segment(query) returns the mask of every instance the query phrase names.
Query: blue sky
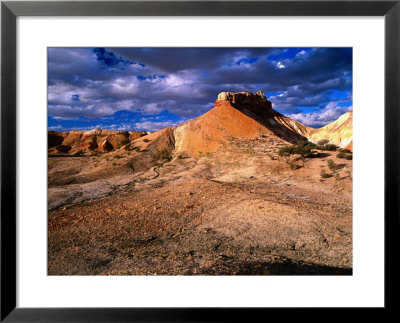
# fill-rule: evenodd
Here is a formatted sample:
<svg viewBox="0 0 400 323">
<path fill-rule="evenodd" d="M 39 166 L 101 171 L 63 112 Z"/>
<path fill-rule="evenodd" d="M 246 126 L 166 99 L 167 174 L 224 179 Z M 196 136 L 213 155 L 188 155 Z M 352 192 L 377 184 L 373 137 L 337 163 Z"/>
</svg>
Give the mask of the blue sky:
<svg viewBox="0 0 400 323">
<path fill-rule="evenodd" d="M 48 129 L 57 131 L 82 130 L 97 128 L 116 130 L 139 130 L 154 131 L 170 126 L 174 126 L 201 115 L 211 109 L 219 93 L 223 91 L 237 92 L 242 91 L 264 91 L 276 110 L 306 125 L 317 128 L 335 120 L 342 114 L 352 109 L 352 48 L 48 48 Z"/>
</svg>

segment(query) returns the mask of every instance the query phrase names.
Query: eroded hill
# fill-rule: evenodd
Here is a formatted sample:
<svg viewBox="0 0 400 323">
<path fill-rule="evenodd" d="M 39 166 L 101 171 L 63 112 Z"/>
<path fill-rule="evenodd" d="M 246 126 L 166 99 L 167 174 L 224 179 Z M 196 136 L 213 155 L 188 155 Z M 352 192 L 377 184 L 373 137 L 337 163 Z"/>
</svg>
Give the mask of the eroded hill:
<svg viewBox="0 0 400 323">
<path fill-rule="evenodd" d="M 118 149 L 125 145 L 131 141 L 146 135 L 148 134 L 147 132 L 135 131 L 114 131 L 99 129 L 95 129 L 88 131 L 74 131 L 64 132 L 48 131 L 48 153 L 51 155 L 63 154 L 76 155 L 91 155 L 97 152 L 103 153 Z"/>
</svg>

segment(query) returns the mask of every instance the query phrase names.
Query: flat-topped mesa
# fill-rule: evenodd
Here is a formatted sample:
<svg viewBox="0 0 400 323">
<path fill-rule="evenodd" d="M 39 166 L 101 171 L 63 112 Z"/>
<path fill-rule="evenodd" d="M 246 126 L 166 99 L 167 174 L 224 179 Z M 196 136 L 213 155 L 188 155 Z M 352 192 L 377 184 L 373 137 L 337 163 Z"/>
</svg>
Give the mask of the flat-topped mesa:
<svg viewBox="0 0 400 323">
<path fill-rule="evenodd" d="M 251 93 L 246 91 L 234 93 L 232 92 L 221 92 L 218 96 L 217 101 L 229 101 L 234 106 L 238 108 L 243 107 L 249 108 L 253 107 L 258 109 L 262 108 L 267 110 L 272 109 L 271 102 L 267 100 L 265 94 L 260 90 L 255 93 Z"/>
</svg>

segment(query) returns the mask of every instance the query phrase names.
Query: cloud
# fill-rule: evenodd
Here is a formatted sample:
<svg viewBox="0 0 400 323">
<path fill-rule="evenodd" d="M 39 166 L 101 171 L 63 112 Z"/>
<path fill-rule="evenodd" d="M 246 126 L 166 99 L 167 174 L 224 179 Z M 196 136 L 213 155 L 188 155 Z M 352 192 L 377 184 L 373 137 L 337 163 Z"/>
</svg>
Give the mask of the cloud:
<svg viewBox="0 0 400 323">
<path fill-rule="evenodd" d="M 300 113 L 290 114 L 287 116 L 305 125 L 316 128 L 319 128 L 331 122 L 336 120 L 343 114 L 347 112 L 352 110 L 352 106 L 348 107 L 339 107 L 336 102 L 332 102 L 323 107 L 318 113 L 312 112 L 314 113 Z"/>
<path fill-rule="evenodd" d="M 135 129 L 141 130 L 152 131 L 157 131 L 164 128 L 176 126 L 184 122 L 182 121 L 165 121 L 161 122 L 149 121 L 145 121 L 143 122 L 139 122 L 134 124 Z"/>
<path fill-rule="evenodd" d="M 109 67 L 114 66 L 121 65 L 121 66 L 134 64 L 133 63 L 132 61 L 126 60 L 121 57 L 117 57 L 114 53 L 108 51 L 103 48 L 94 48 L 93 50 L 96 55 L 98 61 L 102 62 L 105 66 Z M 143 64 L 140 65 L 144 66 Z"/>
<path fill-rule="evenodd" d="M 276 65 L 279 69 L 285 68 L 286 66 L 280 62 L 277 62 Z"/>
<path fill-rule="evenodd" d="M 56 131 L 63 130 L 63 126 L 62 125 L 58 125 L 56 126 L 52 126 L 48 127 L 48 130 L 52 131 Z"/>
<path fill-rule="evenodd" d="M 48 110 L 51 120 L 75 120 L 77 128 L 84 120 L 93 120 L 110 116 L 119 111 L 130 111 L 140 113 L 145 117 L 166 110 L 180 118 L 189 119 L 199 116 L 211 108 L 220 91 L 254 91 L 261 90 L 269 94 L 274 107 L 283 113 L 293 113 L 305 108 L 311 108 L 318 112 L 318 108 L 331 102 L 342 102 L 344 96 L 348 96 L 351 102 L 352 84 L 352 48 L 48 48 Z"/>
</svg>

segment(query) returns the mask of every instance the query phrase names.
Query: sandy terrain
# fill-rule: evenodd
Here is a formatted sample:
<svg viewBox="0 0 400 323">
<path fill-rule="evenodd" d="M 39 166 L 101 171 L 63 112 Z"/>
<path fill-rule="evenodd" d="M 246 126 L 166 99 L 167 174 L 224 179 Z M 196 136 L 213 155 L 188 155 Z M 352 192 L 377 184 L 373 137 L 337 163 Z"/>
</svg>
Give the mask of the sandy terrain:
<svg viewBox="0 0 400 323">
<path fill-rule="evenodd" d="M 336 158 L 337 152 L 326 151 L 320 158 L 307 159 L 303 168 L 291 169 L 284 159 L 277 154 L 279 147 L 290 144 L 272 135 L 261 135 L 254 139 L 230 139 L 214 153 L 200 153 L 199 157 L 177 155 L 169 162 L 159 160 L 150 154 L 151 147 L 140 147 L 145 152 L 118 150 L 96 156 L 68 157 L 52 157 L 48 159 L 49 178 L 48 249 L 48 274 L 53 275 L 255 275 L 318 274 L 352 274 L 352 161 Z M 330 158 L 338 165 L 334 174 L 326 166 Z M 137 165 L 131 161 L 140 155 L 148 167 Z M 320 178 L 321 168 L 333 176 Z M 295 164 L 301 166 L 302 162 L 292 157 Z"/>
</svg>

